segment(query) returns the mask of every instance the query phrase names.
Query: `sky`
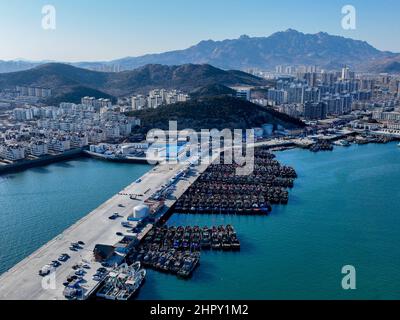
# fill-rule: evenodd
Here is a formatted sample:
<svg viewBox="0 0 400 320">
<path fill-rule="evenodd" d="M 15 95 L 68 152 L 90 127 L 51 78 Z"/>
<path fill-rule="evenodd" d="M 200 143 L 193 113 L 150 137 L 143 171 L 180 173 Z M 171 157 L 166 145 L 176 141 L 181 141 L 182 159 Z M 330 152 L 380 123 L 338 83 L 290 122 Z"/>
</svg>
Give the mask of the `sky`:
<svg viewBox="0 0 400 320">
<path fill-rule="evenodd" d="M 244 34 L 251 36 L 268 36 L 275 32 L 291 28 L 306 33 L 315 33 L 320 31 L 366 41 L 380 50 L 400 52 L 400 1 L 396 0 L 228 0 L 0 0 L 0 60 L 24 59 L 29 60 L 86 61 L 101 61 L 186 48 L 203 40 L 219 40 L 236 38 Z M 343 30 L 341 22 L 343 17 L 342 10 L 343 5 L 353 5 L 356 10 L 356 30 Z M 42 28 L 42 7 L 46 5 L 53 5 L 56 11 L 56 30 L 46 30 Z"/>
</svg>

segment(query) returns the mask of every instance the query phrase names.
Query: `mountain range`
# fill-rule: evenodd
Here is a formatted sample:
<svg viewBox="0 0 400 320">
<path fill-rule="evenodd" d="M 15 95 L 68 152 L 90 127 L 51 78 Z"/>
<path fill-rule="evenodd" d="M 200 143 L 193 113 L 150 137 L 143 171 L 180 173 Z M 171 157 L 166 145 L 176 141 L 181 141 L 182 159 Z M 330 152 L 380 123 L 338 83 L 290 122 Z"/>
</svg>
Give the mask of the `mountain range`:
<svg viewBox="0 0 400 320">
<path fill-rule="evenodd" d="M 267 81 L 244 72 L 234 70 L 226 71 L 206 64 L 202 65 L 187 64 L 176 66 L 154 65 L 150 64 L 130 71 L 117 72 L 103 72 L 93 71 L 65 64 L 52 63 L 38 66 L 32 69 L 17 72 L 0 74 L 0 89 L 12 89 L 19 85 L 46 87 L 52 89 L 53 96 L 45 102 L 54 104 L 64 101 L 79 102 L 82 97 L 88 95 L 97 97 L 112 98 L 141 93 L 145 93 L 154 88 L 179 89 L 189 93 L 193 91 L 204 95 L 208 93 L 225 94 L 230 92 L 227 86 L 248 85 L 266 85 Z"/>
<path fill-rule="evenodd" d="M 291 29 L 275 33 L 267 37 L 251 37 L 244 35 L 239 38 L 220 41 L 207 40 L 183 50 L 178 50 L 157 54 L 149 54 L 137 57 L 128 57 L 106 62 L 83 62 L 73 63 L 74 66 L 95 70 L 132 70 L 150 64 L 176 65 L 189 64 L 209 64 L 225 70 L 234 69 L 244 70 L 249 68 L 272 69 L 277 65 L 317 65 L 326 69 L 337 69 L 347 65 L 358 71 L 383 72 L 400 72 L 400 54 L 391 52 L 378 50 L 366 42 L 320 32 L 315 34 L 307 34 Z M 42 62 L 0 62 L 0 72 L 18 71 L 22 69 L 28 69 Z"/>
<path fill-rule="evenodd" d="M 332 35 L 322 32 L 315 34 L 306 34 L 290 29 L 283 32 L 277 32 L 268 37 L 251 37 L 244 35 L 237 39 L 218 41 L 202 41 L 196 45 L 184 50 L 180 50 L 157 54 L 146 55 L 139 57 L 130 57 L 109 62 L 109 64 L 117 65 L 124 69 L 129 69 L 152 63 L 158 63 L 168 65 L 187 63 L 207 63 L 223 69 L 238 69 L 242 70 L 250 68 L 273 69 L 277 65 L 316 65 L 328 69 L 337 69 L 347 65 L 357 70 L 368 71 L 383 69 L 390 63 L 394 61 L 400 61 L 400 54 L 378 50 L 366 42 Z M 84 67 L 95 67 L 95 64 L 80 64 Z"/>
<path fill-rule="evenodd" d="M 8 61 L 0 60 L 0 73 L 4 73 L 21 71 L 33 68 L 41 64 L 41 62 L 31 62 L 20 60 Z"/>
</svg>

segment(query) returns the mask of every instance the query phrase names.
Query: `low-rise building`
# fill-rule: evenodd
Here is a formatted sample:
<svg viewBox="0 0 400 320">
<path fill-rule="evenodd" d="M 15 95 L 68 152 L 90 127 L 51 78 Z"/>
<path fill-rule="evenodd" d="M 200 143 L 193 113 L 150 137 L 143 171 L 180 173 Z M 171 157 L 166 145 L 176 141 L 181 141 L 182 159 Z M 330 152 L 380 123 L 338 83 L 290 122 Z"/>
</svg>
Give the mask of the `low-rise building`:
<svg viewBox="0 0 400 320">
<path fill-rule="evenodd" d="M 25 148 L 17 144 L 9 144 L 11 145 L 6 144 L 2 144 L 1 146 L 0 144 L 0 157 L 6 160 L 13 161 L 23 160 L 25 157 Z"/>
<path fill-rule="evenodd" d="M 27 152 L 31 155 L 38 157 L 43 156 L 48 154 L 48 145 L 46 142 L 42 141 L 36 141 L 29 143 L 29 144 L 27 148 Z"/>
<path fill-rule="evenodd" d="M 67 138 L 61 137 L 63 138 L 54 138 L 50 140 L 49 145 L 49 149 L 56 152 L 61 153 L 71 149 L 71 145 L 70 140 L 65 139 Z"/>
</svg>

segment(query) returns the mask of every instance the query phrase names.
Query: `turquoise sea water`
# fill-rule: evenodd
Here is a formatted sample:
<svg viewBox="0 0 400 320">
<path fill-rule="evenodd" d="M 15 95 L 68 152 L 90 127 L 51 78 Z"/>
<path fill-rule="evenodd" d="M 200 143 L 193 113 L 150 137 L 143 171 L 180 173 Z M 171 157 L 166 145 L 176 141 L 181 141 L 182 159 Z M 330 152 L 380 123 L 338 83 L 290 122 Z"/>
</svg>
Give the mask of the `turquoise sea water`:
<svg viewBox="0 0 400 320">
<path fill-rule="evenodd" d="M 34 168 L 18 173 L 0 176 L 0 274 L 5 271 L 59 234 L 68 227 L 80 219 L 149 170 L 152 166 L 139 164 L 127 164 L 113 163 L 83 158 L 76 160 L 58 163 L 43 167 Z"/>
<path fill-rule="evenodd" d="M 174 215 L 168 223 L 178 225 L 203 225 L 234 224 L 242 245 L 241 252 L 203 252 L 200 266 L 189 281 L 180 280 L 173 276 L 149 270 L 146 281 L 139 294 L 138 299 L 382 299 L 400 299 L 400 149 L 395 144 L 371 145 L 337 148 L 332 152 L 314 154 L 303 150 L 290 150 L 276 154 L 281 162 L 295 167 L 299 175 L 287 206 L 275 206 L 271 215 L 267 217 L 255 217 L 210 215 Z M 0 176 L 0 272 L 4 271 L 46 242 L 148 170 L 148 166 L 112 163 L 83 159 L 30 170 L 12 175 L 8 180 Z M 357 291 L 344 291 L 341 287 L 343 265 L 353 265 L 357 271 Z"/>
<path fill-rule="evenodd" d="M 203 225 L 234 224 L 243 248 L 239 253 L 219 252 L 203 252 L 200 265 L 191 280 L 183 281 L 169 275 L 149 271 L 147 279 L 139 295 L 139 299 L 400 299 L 400 150 L 395 144 L 381 145 L 353 146 L 349 148 L 337 148 L 332 152 L 314 154 L 308 151 L 294 150 L 277 153 L 280 161 L 296 168 L 299 176 L 290 195 L 289 205 L 274 207 L 273 212 L 269 217 L 174 215 L 169 223 L 176 225 Z M 341 270 L 344 265 L 353 265 L 356 269 L 357 291 L 344 291 L 341 286 L 342 277 Z"/>
</svg>

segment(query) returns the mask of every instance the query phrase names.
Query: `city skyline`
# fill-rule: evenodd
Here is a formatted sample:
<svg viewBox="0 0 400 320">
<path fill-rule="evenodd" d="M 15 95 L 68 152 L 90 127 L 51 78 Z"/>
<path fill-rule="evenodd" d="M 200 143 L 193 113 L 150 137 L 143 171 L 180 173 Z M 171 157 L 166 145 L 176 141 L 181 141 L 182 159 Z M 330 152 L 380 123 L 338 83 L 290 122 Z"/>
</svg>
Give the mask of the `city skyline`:
<svg viewBox="0 0 400 320">
<path fill-rule="evenodd" d="M 368 42 L 379 50 L 396 52 L 400 52 L 400 46 L 393 31 L 399 29 L 400 23 L 396 21 L 396 13 L 400 8 L 400 4 L 392 0 L 385 1 L 386 6 L 371 0 L 363 1 L 356 0 L 349 3 L 335 0 L 328 3 L 314 3 L 308 0 L 298 4 L 288 0 L 273 4 L 269 1 L 237 1 L 227 6 L 226 2 L 214 3 L 208 0 L 198 3 L 177 0 L 167 3 L 157 0 L 149 2 L 127 1 L 123 0 L 117 5 L 107 0 L 97 4 L 92 0 L 81 1 L 78 8 L 73 3 L 59 0 L 50 2 L 39 0 L 28 2 L 16 1 L 3 1 L 0 5 L 0 10 L 3 14 L 0 23 L 0 35 L 3 40 L 0 60 L 50 60 L 67 62 L 82 61 L 106 61 L 120 58 L 187 48 L 203 40 L 220 40 L 237 38 L 243 34 L 260 37 L 291 28 L 306 33 L 326 32 Z M 357 22 L 355 30 L 344 30 L 340 24 L 343 17 L 341 9 L 348 4 L 355 6 Z M 44 30 L 41 25 L 43 16 L 42 9 L 46 5 L 53 5 L 56 10 L 56 30 Z M 220 23 L 220 17 L 224 17 L 224 24 Z M 388 6 L 393 9 L 387 11 Z"/>
</svg>

